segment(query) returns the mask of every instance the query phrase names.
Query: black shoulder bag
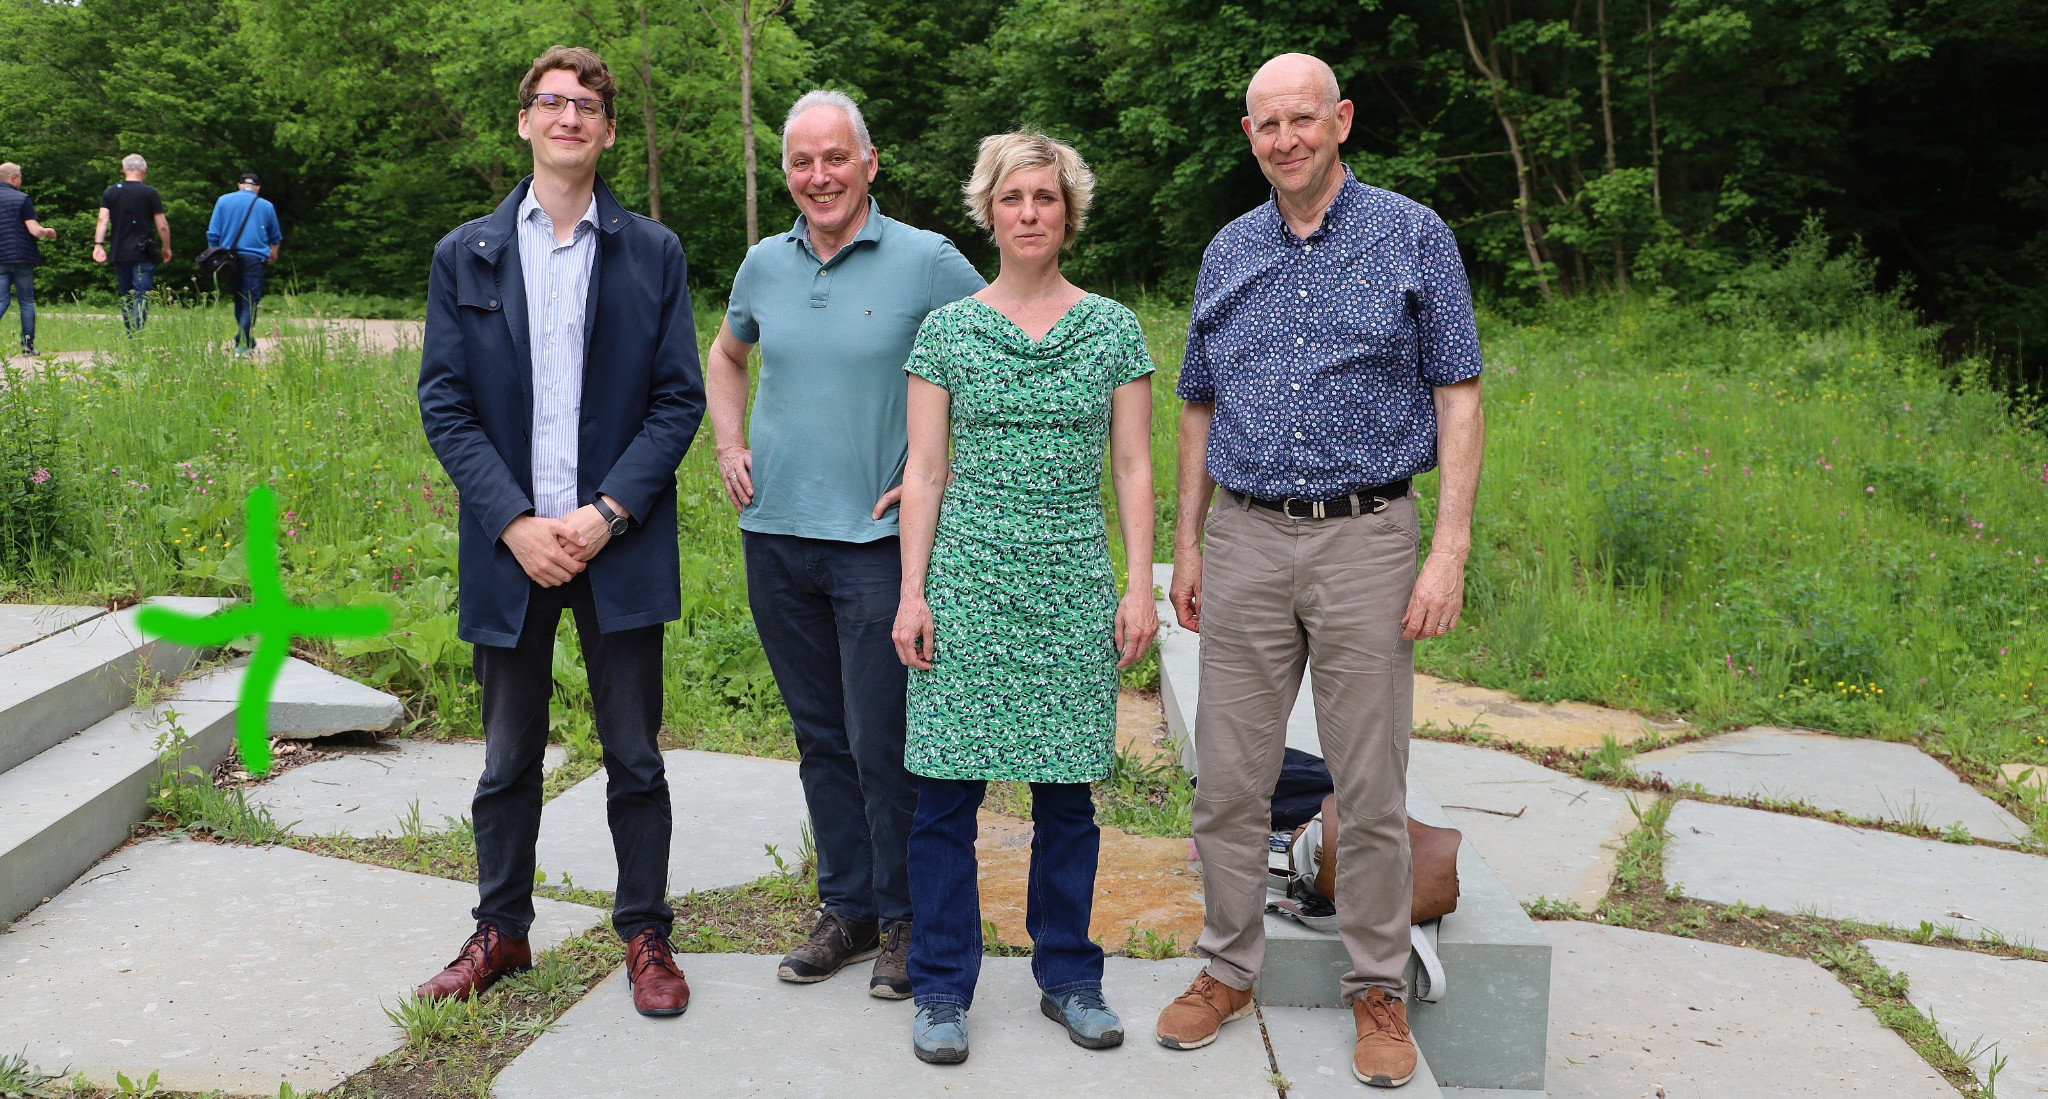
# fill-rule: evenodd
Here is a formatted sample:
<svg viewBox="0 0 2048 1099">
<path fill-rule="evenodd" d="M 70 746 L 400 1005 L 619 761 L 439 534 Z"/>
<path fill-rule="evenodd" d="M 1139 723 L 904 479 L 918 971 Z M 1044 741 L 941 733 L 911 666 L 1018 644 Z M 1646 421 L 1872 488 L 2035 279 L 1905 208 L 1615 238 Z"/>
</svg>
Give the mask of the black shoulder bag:
<svg viewBox="0 0 2048 1099">
<path fill-rule="evenodd" d="M 201 275 L 211 275 L 235 260 L 235 248 L 259 198 L 252 193 L 252 200 L 246 208 L 234 232 L 227 238 L 225 244 L 211 246 L 202 251 L 194 260 Z"/>
</svg>

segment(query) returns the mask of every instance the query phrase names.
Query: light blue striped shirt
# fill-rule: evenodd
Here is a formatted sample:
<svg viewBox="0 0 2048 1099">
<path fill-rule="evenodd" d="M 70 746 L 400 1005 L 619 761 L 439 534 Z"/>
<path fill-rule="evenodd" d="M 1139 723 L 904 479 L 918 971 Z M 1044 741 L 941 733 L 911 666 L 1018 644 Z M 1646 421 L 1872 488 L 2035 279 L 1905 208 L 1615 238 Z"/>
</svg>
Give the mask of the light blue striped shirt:
<svg viewBox="0 0 2048 1099">
<path fill-rule="evenodd" d="M 536 516 L 562 519 L 577 508 L 579 423 L 584 351 L 583 339 L 587 292 L 596 251 L 597 215 L 594 195 L 567 243 L 557 243 L 552 222 L 530 188 L 517 216 L 520 261 L 526 295 L 533 385 L 532 485 Z"/>
</svg>

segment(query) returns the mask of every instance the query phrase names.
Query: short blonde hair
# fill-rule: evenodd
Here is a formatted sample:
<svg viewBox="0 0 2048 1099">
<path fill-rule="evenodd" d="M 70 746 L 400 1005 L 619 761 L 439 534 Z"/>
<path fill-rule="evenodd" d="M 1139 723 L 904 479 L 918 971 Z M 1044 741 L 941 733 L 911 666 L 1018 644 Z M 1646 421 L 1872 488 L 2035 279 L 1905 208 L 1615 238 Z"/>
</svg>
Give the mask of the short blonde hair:
<svg viewBox="0 0 2048 1099">
<path fill-rule="evenodd" d="M 985 231 L 992 229 L 995 197 L 1004 180 L 1016 171 L 1055 166 L 1065 208 L 1066 241 L 1071 242 L 1084 226 L 1096 178 L 1073 147 L 1035 131 L 1022 130 L 982 138 L 972 176 L 961 189 L 971 219 Z"/>
</svg>

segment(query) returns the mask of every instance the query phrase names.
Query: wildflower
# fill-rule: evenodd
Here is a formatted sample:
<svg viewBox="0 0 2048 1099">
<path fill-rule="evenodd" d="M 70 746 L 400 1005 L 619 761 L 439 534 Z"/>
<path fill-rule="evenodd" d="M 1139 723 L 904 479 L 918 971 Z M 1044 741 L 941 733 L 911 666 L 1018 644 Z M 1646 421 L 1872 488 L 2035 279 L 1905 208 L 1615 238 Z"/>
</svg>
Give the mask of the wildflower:
<svg viewBox="0 0 2048 1099">
<path fill-rule="evenodd" d="M 47 469 L 38 467 L 29 479 L 30 483 L 38 485 L 45 483 L 51 479 L 51 475 Z"/>
<path fill-rule="evenodd" d="M 1874 486 L 1866 486 L 1866 494 L 1874 494 L 1875 491 Z"/>
</svg>

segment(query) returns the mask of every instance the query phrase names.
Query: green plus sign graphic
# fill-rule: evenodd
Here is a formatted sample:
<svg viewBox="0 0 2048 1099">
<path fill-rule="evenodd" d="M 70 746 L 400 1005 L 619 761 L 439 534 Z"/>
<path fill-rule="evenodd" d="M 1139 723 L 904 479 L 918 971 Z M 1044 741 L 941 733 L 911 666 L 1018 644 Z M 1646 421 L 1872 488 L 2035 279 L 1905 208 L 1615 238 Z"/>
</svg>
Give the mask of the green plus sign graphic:
<svg viewBox="0 0 2048 1099">
<path fill-rule="evenodd" d="M 267 722 L 274 687 L 287 659 L 293 637 L 337 638 L 374 636 L 389 629 L 389 616 L 380 606 L 319 608 L 296 605 L 285 596 L 277 559 L 275 496 L 268 487 L 252 489 L 245 503 L 245 552 L 251 601 L 205 616 L 189 615 L 158 606 L 144 606 L 138 613 L 137 624 L 144 633 L 195 648 L 216 648 L 252 635 L 256 638 L 253 654 L 245 671 L 237 703 L 237 740 L 244 765 L 252 774 L 265 775 L 272 765 Z"/>
</svg>

